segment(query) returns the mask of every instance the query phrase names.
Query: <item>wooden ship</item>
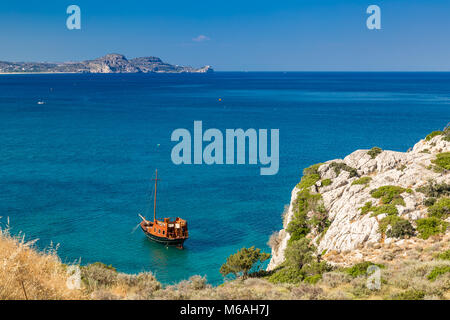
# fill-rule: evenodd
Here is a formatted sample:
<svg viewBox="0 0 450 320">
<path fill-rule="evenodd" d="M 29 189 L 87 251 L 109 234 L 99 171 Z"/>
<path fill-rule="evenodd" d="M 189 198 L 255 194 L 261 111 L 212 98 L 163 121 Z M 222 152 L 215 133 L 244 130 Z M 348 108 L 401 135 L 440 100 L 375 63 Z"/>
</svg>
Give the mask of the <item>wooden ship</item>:
<svg viewBox="0 0 450 320">
<path fill-rule="evenodd" d="M 158 177 L 158 173 L 156 169 L 155 183 L 154 200 L 154 214 L 153 221 L 146 220 L 146 218 L 139 214 L 139 217 L 143 220 L 140 224 L 141 228 L 147 237 L 149 239 L 156 242 L 167 246 L 172 245 L 182 249 L 184 243 L 188 238 L 188 230 L 187 221 L 182 219 L 178 217 L 174 219 L 168 218 L 164 218 L 161 220 L 156 218 L 157 185 Z"/>
</svg>

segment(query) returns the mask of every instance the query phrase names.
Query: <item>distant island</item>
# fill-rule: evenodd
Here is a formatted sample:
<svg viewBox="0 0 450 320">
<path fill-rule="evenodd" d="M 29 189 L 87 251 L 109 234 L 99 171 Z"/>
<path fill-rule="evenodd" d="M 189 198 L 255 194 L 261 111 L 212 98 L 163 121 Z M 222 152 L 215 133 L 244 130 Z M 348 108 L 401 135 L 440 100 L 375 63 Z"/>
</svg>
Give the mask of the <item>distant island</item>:
<svg viewBox="0 0 450 320">
<path fill-rule="evenodd" d="M 31 73 L 210 73 L 214 71 L 211 66 L 205 66 L 201 68 L 195 68 L 188 66 L 183 66 L 173 65 L 163 62 L 160 58 L 151 56 L 136 58 L 128 60 L 123 54 L 109 54 L 93 60 L 87 60 L 79 62 L 50 63 L 44 62 L 8 62 L 0 61 L 0 74 Z"/>
</svg>

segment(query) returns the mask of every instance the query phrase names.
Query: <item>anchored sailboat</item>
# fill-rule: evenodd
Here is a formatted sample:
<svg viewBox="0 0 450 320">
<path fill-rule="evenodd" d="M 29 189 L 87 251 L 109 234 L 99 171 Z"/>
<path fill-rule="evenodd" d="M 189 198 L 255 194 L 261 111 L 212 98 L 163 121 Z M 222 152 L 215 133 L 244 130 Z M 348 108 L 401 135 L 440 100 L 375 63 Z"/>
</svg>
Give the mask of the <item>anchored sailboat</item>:
<svg viewBox="0 0 450 320">
<path fill-rule="evenodd" d="M 188 232 L 187 221 L 182 219 L 178 217 L 173 220 L 170 218 L 165 218 L 162 220 L 158 220 L 156 217 L 156 209 L 157 189 L 158 173 L 156 169 L 155 183 L 154 204 L 154 216 L 153 221 L 149 221 L 144 217 L 139 214 L 139 217 L 143 220 L 140 224 L 141 227 L 146 236 L 151 240 L 165 245 L 174 245 L 180 248 L 183 248 L 184 241 L 188 239 Z"/>
</svg>

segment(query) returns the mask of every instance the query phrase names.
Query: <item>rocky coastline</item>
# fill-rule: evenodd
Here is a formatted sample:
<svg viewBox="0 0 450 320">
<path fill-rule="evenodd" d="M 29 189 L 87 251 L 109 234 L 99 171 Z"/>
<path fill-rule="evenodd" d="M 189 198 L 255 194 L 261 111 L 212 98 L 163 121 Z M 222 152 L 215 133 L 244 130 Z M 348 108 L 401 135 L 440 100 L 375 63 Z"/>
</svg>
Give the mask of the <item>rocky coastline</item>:
<svg viewBox="0 0 450 320">
<path fill-rule="evenodd" d="M 168 64 L 157 57 L 143 57 L 131 59 L 127 59 L 123 54 L 108 54 L 96 59 L 77 62 L 54 63 L 40 62 L 8 62 L 0 61 L 0 74 L 19 74 L 42 73 L 52 74 L 55 73 L 210 73 L 215 72 L 211 66 L 206 66 L 199 68 L 195 68 L 187 66 L 181 66 Z"/>
</svg>

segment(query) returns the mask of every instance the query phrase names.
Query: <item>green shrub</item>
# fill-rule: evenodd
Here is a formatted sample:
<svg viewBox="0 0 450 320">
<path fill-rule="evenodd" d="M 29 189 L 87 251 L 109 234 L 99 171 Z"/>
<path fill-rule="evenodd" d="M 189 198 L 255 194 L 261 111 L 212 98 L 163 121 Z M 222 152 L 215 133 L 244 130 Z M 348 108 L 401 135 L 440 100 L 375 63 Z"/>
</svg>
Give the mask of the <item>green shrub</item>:
<svg viewBox="0 0 450 320">
<path fill-rule="evenodd" d="M 437 258 L 443 260 L 450 260 L 450 250 L 447 250 L 443 252 L 438 255 Z"/>
<path fill-rule="evenodd" d="M 307 276 L 304 280 L 304 282 L 306 282 L 310 284 L 315 284 L 322 279 L 322 275 L 320 274 L 316 274 L 312 276 Z"/>
<path fill-rule="evenodd" d="M 327 217 L 327 212 L 322 201 L 322 197 L 320 193 L 311 193 L 309 188 L 317 183 L 321 179 L 317 169 L 323 164 L 319 163 L 311 166 L 303 170 L 303 176 L 300 182 L 297 186 L 300 189 L 294 202 L 294 217 L 287 227 L 287 231 L 291 236 L 288 242 L 288 247 L 294 242 L 303 238 L 310 232 L 312 227 L 315 227 L 318 232 L 322 232 L 329 224 Z M 320 182 L 322 186 L 331 184 L 331 179 L 326 179 Z M 312 217 L 308 219 L 308 212 L 312 211 L 313 213 Z"/>
<path fill-rule="evenodd" d="M 289 267 L 282 267 L 282 268 L 276 271 L 270 276 L 269 275 L 268 281 L 274 283 L 291 283 L 295 284 L 299 283 L 304 280 L 304 275 L 302 271 L 297 268 Z"/>
<path fill-rule="evenodd" d="M 397 215 L 398 211 L 394 204 L 390 204 L 378 206 L 373 206 L 371 201 L 367 201 L 364 206 L 360 208 L 361 210 L 361 214 L 364 215 L 368 213 L 369 212 L 373 212 L 371 216 L 376 216 L 382 214 L 393 215 Z"/>
<path fill-rule="evenodd" d="M 326 213 L 314 212 L 308 222 L 308 223 L 311 227 L 315 227 L 317 232 L 320 233 L 329 227 L 331 223 L 328 219 L 328 215 Z"/>
<path fill-rule="evenodd" d="M 446 219 L 450 214 L 450 198 L 446 197 L 447 198 L 442 198 L 438 200 L 430 207 L 428 209 L 429 216 L 434 217 L 441 219 Z"/>
<path fill-rule="evenodd" d="M 415 230 L 411 223 L 407 220 L 406 219 L 402 219 L 395 222 L 391 225 L 391 229 L 387 231 L 386 235 L 389 237 L 397 238 L 401 238 L 413 236 L 415 235 Z"/>
<path fill-rule="evenodd" d="M 354 265 L 351 267 L 344 269 L 344 272 L 355 278 L 362 275 L 366 275 L 367 271 L 368 268 L 373 265 L 377 266 L 381 268 L 385 268 L 385 266 L 380 264 L 376 264 L 368 261 L 366 261 Z"/>
<path fill-rule="evenodd" d="M 312 276 L 320 274 L 321 275 L 326 272 L 328 272 L 332 270 L 332 268 L 326 261 L 322 261 L 318 262 L 317 260 L 312 260 L 312 261 L 302 267 L 302 271 L 304 272 L 305 276 Z"/>
<path fill-rule="evenodd" d="M 425 292 L 421 290 L 410 289 L 412 290 L 408 290 L 401 293 L 395 294 L 393 297 L 394 300 L 423 300 L 425 296 Z"/>
<path fill-rule="evenodd" d="M 362 216 L 363 215 L 364 215 L 373 210 L 375 207 L 373 206 L 371 201 L 369 201 L 365 203 L 363 207 L 360 208 Z"/>
<path fill-rule="evenodd" d="M 443 132 L 444 138 L 442 138 L 446 141 L 450 141 L 450 124 L 448 124 L 444 130 Z"/>
<path fill-rule="evenodd" d="M 432 206 L 436 203 L 437 199 L 435 198 L 426 198 L 423 203 L 424 205 L 428 207 Z"/>
<path fill-rule="evenodd" d="M 310 193 L 309 189 L 304 189 L 298 192 L 296 200 L 294 202 L 294 216 L 293 220 L 289 224 L 287 230 L 291 236 L 289 243 L 296 240 L 300 239 L 305 236 L 310 232 L 310 223 L 308 218 L 307 213 L 312 210 L 322 213 L 325 215 L 326 211 L 323 205 L 322 201 L 322 197 L 320 194 L 316 194 Z"/>
<path fill-rule="evenodd" d="M 306 214 L 305 213 L 302 217 L 298 216 L 293 219 L 289 224 L 287 228 L 287 232 L 290 234 L 290 238 L 288 242 L 288 246 L 294 241 L 304 238 L 310 232 L 310 228 L 308 223 L 307 220 Z"/>
<path fill-rule="evenodd" d="M 282 266 L 282 267 L 269 277 L 269 281 L 274 282 L 293 283 L 297 283 L 303 280 L 310 283 L 315 283 L 320 280 L 323 273 L 331 270 L 331 268 L 326 261 L 318 261 L 318 257 L 315 257 L 316 247 L 310 243 L 310 239 L 303 238 L 292 242 L 287 247 L 285 253 L 285 261 Z"/>
<path fill-rule="evenodd" d="M 321 186 L 323 187 L 331 185 L 332 181 L 331 179 L 325 179 L 321 181 Z"/>
<path fill-rule="evenodd" d="M 304 238 L 294 241 L 288 245 L 285 251 L 285 262 L 287 266 L 300 269 L 306 264 L 310 263 L 314 260 L 314 256 L 315 248 L 314 246 L 310 244 L 310 240 L 306 238 Z"/>
<path fill-rule="evenodd" d="M 382 205 L 377 207 L 372 207 L 370 211 L 374 212 L 370 215 L 373 217 L 382 214 L 393 215 L 397 215 L 398 213 L 398 211 L 394 204 L 390 204 L 386 205 Z"/>
<path fill-rule="evenodd" d="M 444 134 L 443 133 L 442 131 L 435 131 L 431 132 L 431 133 L 427 135 L 425 139 L 428 141 L 432 139 L 434 137 L 440 135 Z"/>
<path fill-rule="evenodd" d="M 379 228 L 381 233 L 386 233 L 387 237 L 402 238 L 409 236 L 412 236 L 416 233 L 411 223 L 407 220 L 402 218 L 395 215 L 391 215 L 384 218 L 380 221 Z M 390 224 L 391 229 L 386 232 Z"/>
<path fill-rule="evenodd" d="M 388 237 L 401 238 L 413 236 L 415 235 L 415 231 L 413 226 L 412 225 L 408 220 L 404 219 L 401 220 L 393 224 L 391 229 L 387 231 L 387 235 Z"/>
<path fill-rule="evenodd" d="M 379 232 L 382 233 L 386 233 L 386 231 L 389 225 L 391 225 L 391 226 L 401 220 L 402 220 L 402 218 L 396 215 L 389 215 L 385 217 L 379 222 Z"/>
<path fill-rule="evenodd" d="M 437 277 L 446 273 L 449 273 L 450 271 L 450 266 L 436 266 L 438 267 L 434 267 L 432 271 L 430 272 L 428 276 L 427 275 L 428 280 L 435 281 Z"/>
<path fill-rule="evenodd" d="M 373 211 L 373 212 L 372 216 L 376 216 L 382 214 L 393 215 L 397 215 L 398 213 L 398 211 L 394 204 L 389 204 L 387 205 L 383 205 L 376 207 Z"/>
<path fill-rule="evenodd" d="M 382 153 L 383 150 L 380 148 L 378 147 L 374 147 L 368 151 L 367 154 L 373 159 L 375 159 L 376 158 L 378 154 Z"/>
<path fill-rule="evenodd" d="M 431 161 L 433 163 L 440 168 L 447 170 L 450 170 L 450 152 L 443 152 L 445 153 L 440 153 L 436 155 L 436 159 Z"/>
<path fill-rule="evenodd" d="M 303 175 L 301 179 L 300 183 L 296 184 L 299 189 L 303 189 L 308 188 L 315 184 L 316 182 L 320 180 L 320 176 L 318 170 L 318 168 L 323 164 L 319 163 L 304 169 L 303 171 Z"/>
<path fill-rule="evenodd" d="M 372 179 L 371 177 L 364 177 L 357 179 L 352 182 L 352 185 L 365 185 L 369 183 Z"/>
<path fill-rule="evenodd" d="M 435 182 L 429 182 L 428 185 L 421 187 L 417 188 L 416 191 L 420 192 L 427 196 L 428 197 L 438 198 L 444 196 L 450 196 L 450 184 L 445 183 L 445 182 L 438 184 Z"/>
<path fill-rule="evenodd" d="M 318 170 L 322 163 L 318 163 L 313 165 L 312 165 L 309 167 L 304 169 L 303 172 L 303 176 L 305 176 L 315 174 L 319 174 Z"/>
<path fill-rule="evenodd" d="M 259 248 L 252 247 L 248 248 L 243 248 L 228 257 L 226 263 L 223 264 L 220 269 L 220 273 L 225 276 L 231 273 L 236 277 L 247 278 L 250 271 L 256 267 L 257 271 L 263 262 L 270 258 L 270 254 L 262 252 Z"/>
<path fill-rule="evenodd" d="M 339 175 L 342 170 L 349 172 L 350 176 L 350 178 L 359 176 L 356 169 L 349 166 L 342 162 L 332 162 L 330 165 L 331 169 L 332 167 L 337 176 Z"/>
<path fill-rule="evenodd" d="M 405 206 L 406 204 L 403 198 L 404 197 L 399 196 L 397 197 L 395 197 L 391 202 L 392 205 L 398 205 Z"/>
<path fill-rule="evenodd" d="M 95 262 L 95 263 L 90 264 L 85 267 L 87 268 L 92 267 L 96 267 L 101 268 L 112 271 L 113 272 L 117 272 L 116 268 L 111 265 L 107 265 L 103 263 L 99 262 Z"/>
<path fill-rule="evenodd" d="M 303 176 L 300 182 L 297 186 L 299 189 L 303 189 L 308 188 L 312 186 L 318 181 L 320 180 L 320 176 L 317 174 L 313 174 L 311 175 L 307 175 Z"/>
<path fill-rule="evenodd" d="M 406 191 L 404 188 L 398 186 L 386 185 L 388 186 L 383 186 L 373 190 L 370 192 L 373 198 L 381 198 L 382 203 L 384 204 L 405 205 L 404 201 L 400 194 Z"/>
<path fill-rule="evenodd" d="M 417 231 L 419 232 L 419 236 L 424 239 L 428 239 L 430 236 L 445 232 L 448 224 L 444 221 L 434 217 L 419 219 L 416 221 L 417 225 Z"/>
<path fill-rule="evenodd" d="M 437 184 L 439 183 L 433 182 L 429 182 L 429 184 L 428 185 L 417 189 L 418 191 L 423 193 L 427 196 L 429 197 L 433 197 L 437 198 L 445 196 L 450 196 L 450 184 L 444 182 Z"/>
<path fill-rule="evenodd" d="M 297 197 L 295 201 L 294 202 L 294 210 L 295 210 L 300 213 L 307 213 L 308 211 L 317 209 L 318 206 L 322 199 L 322 198 L 321 194 L 310 193 L 310 191 L 308 190 L 302 190 L 297 193 Z"/>
</svg>

